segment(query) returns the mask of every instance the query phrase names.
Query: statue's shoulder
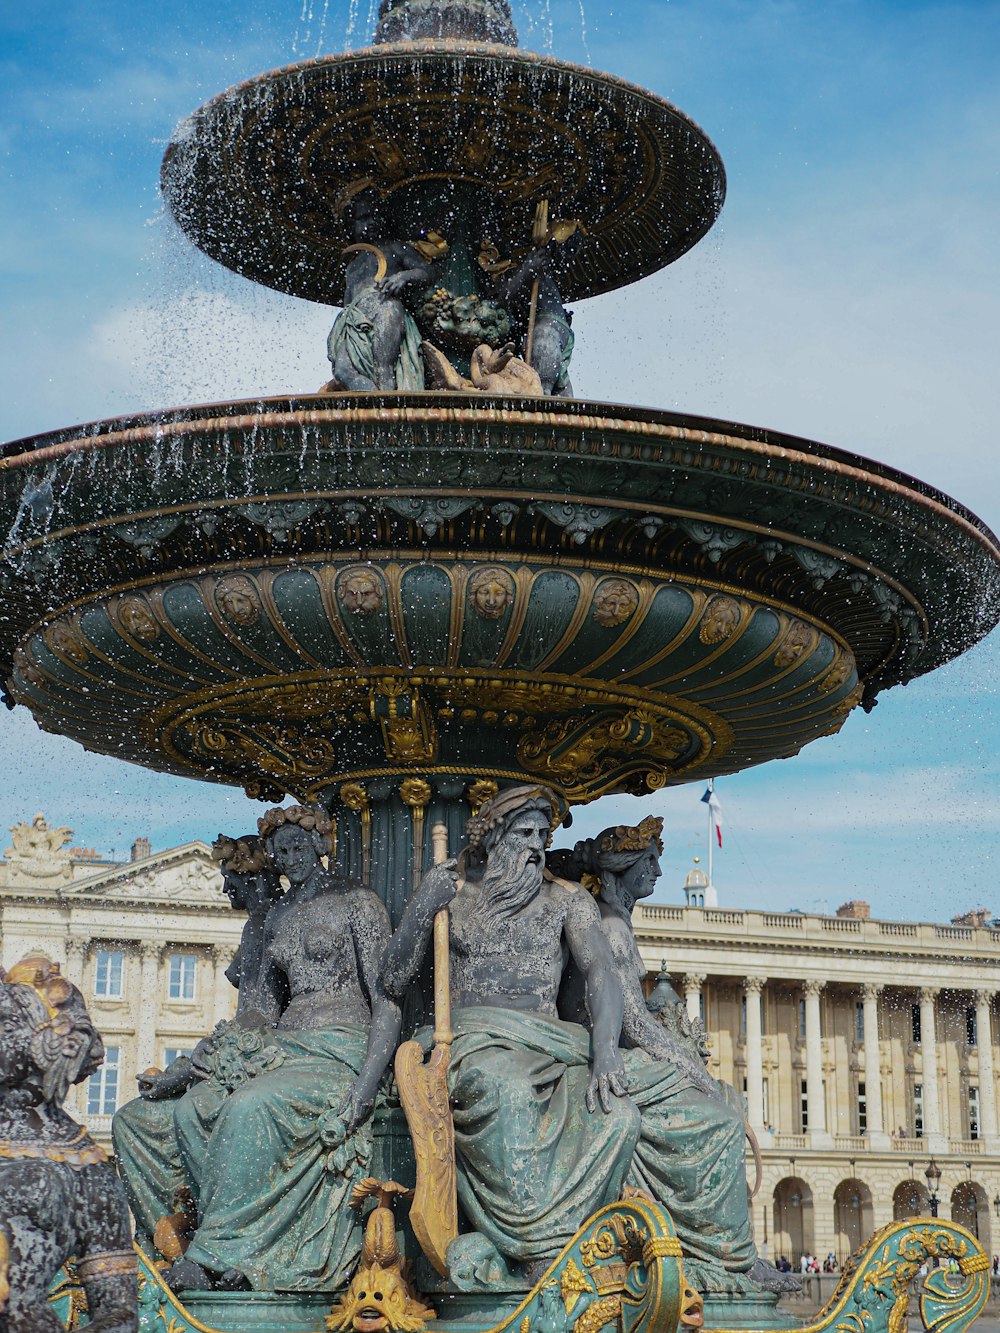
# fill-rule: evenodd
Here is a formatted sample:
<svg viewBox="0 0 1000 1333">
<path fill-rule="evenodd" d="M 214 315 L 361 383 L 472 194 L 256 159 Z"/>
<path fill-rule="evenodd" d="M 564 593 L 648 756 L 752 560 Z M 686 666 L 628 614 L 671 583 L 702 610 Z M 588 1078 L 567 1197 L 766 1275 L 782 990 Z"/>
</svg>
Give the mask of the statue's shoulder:
<svg viewBox="0 0 1000 1333">
<path fill-rule="evenodd" d="M 345 894 L 349 902 L 352 914 L 369 920 L 376 919 L 381 924 L 389 925 L 389 915 L 384 903 L 370 887 L 359 881 L 350 881 L 346 887 Z"/>
<path fill-rule="evenodd" d="M 600 922 L 600 915 L 593 897 L 584 886 L 570 879 L 554 876 L 545 880 L 544 889 L 549 901 L 559 907 L 565 914 L 572 915 L 575 919 Z"/>
</svg>

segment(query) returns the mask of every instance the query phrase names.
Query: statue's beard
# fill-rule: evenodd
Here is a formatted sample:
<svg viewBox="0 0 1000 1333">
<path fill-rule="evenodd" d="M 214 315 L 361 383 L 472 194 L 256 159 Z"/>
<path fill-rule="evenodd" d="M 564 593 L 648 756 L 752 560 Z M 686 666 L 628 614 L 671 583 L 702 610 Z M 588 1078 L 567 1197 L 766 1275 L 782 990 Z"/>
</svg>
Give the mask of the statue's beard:
<svg viewBox="0 0 1000 1333">
<path fill-rule="evenodd" d="M 500 921 L 514 916 L 524 908 L 537 896 L 543 881 L 543 863 L 532 860 L 534 854 L 528 849 L 508 846 L 500 841 L 490 852 L 481 879 L 481 901 L 484 918 Z"/>
</svg>

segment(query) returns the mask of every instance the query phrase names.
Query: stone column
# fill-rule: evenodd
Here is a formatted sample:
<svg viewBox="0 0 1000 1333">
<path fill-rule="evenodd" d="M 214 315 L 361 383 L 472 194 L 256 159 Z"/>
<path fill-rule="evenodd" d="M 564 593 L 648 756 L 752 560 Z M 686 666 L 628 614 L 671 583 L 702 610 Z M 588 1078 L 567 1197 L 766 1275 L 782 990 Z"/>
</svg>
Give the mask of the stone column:
<svg viewBox="0 0 1000 1333">
<path fill-rule="evenodd" d="M 930 1153 L 947 1151 L 947 1144 L 942 1131 L 938 1082 L 935 1001 L 939 992 L 937 987 L 925 987 L 920 989 L 920 1006 L 924 1134 Z"/>
<path fill-rule="evenodd" d="M 765 977 L 749 976 L 745 978 L 746 1018 L 745 1050 L 746 1054 L 748 1119 L 752 1128 L 759 1133 L 763 1130 L 763 1078 L 761 1000 Z"/>
<path fill-rule="evenodd" d="M 986 988 L 975 991 L 981 1133 L 985 1140 L 988 1153 L 996 1153 L 999 1149 L 997 1143 L 997 1114 L 994 1070 L 991 1013 L 994 992 Z"/>
<path fill-rule="evenodd" d="M 880 1048 L 878 1024 L 878 998 L 882 990 L 881 986 L 869 983 L 862 986 L 863 1006 L 865 1080 L 867 1120 L 867 1137 L 875 1151 L 888 1151 L 891 1146 L 884 1127 L 880 1059 Z"/>
<path fill-rule="evenodd" d="M 89 1002 L 91 998 L 86 985 L 86 967 L 90 946 L 90 940 L 84 936 L 70 935 L 65 940 L 66 963 L 62 970 L 63 976 L 81 991 L 85 1002 Z M 88 1079 L 71 1088 L 67 1099 L 71 1113 L 75 1111 L 82 1120 L 86 1114 Z"/>
<path fill-rule="evenodd" d="M 159 971 L 162 948 L 159 943 L 144 941 L 139 944 L 140 970 L 139 998 L 134 1010 L 137 1014 L 136 1035 L 136 1074 L 151 1066 L 159 1066 L 161 1062 L 156 1047 L 157 1022 L 160 1000 Z"/>
<path fill-rule="evenodd" d="M 85 974 L 86 962 L 90 946 L 90 939 L 81 936 L 69 935 L 65 942 L 66 964 L 62 974 L 83 993 L 85 1001 L 89 999 L 85 986 Z"/>
<path fill-rule="evenodd" d="M 685 974 L 683 981 L 685 1002 L 689 1017 L 693 1019 L 701 1017 L 701 992 L 705 979 L 705 974 Z"/>
<path fill-rule="evenodd" d="M 804 982 L 805 1010 L 806 1073 L 807 1091 L 808 1129 L 813 1146 L 830 1145 L 831 1139 L 827 1129 L 825 1099 L 823 1085 L 823 1069 L 820 1006 L 820 995 L 825 985 L 824 981 L 814 979 Z"/>
<path fill-rule="evenodd" d="M 213 1026 L 221 1021 L 230 1019 L 235 1015 L 237 992 L 225 975 L 226 970 L 234 960 L 237 951 L 235 946 L 224 944 L 215 944 L 213 948 Z"/>
</svg>

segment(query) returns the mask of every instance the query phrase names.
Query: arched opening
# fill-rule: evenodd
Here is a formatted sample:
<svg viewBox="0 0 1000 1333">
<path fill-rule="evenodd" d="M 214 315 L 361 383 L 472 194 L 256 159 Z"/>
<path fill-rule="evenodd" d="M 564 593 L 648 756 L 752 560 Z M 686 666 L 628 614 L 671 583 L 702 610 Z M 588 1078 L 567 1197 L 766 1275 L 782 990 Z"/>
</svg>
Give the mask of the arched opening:
<svg viewBox="0 0 1000 1333">
<path fill-rule="evenodd" d="M 991 1228 L 989 1202 L 982 1186 L 972 1181 L 963 1181 L 953 1191 L 951 1197 L 951 1219 L 968 1229 L 979 1241 L 988 1254 L 992 1254 Z"/>
<path fill-rule="evenodd" d="M 915 1180 L 908 1180 L 900 1183 L 896 1188 L 893 1195 L 893 1220 L 898 1221 L 905 1220 L 915 1217 L 929 1217 L 931 1212 L 928 1192 L 925 1185 Z"/>
<path fill-rule="evenodd" d="M 874 1230 L 871 1191 L 865 1183 L 855 1178 L 850 1178 L 840 1182 L 834 1192 L 834 1225 L 836 1240 L 836 1256 L 841 1267 L 849 1256 L 859 1250 Z"/>
<path fill-rule="evenodd" d="M 799 1177 L 785 1177 L 775 1187 L 773 1197 L 773 1245 L 772 1262 L 783 1256 L 787 1257 L 793 1268 L 798 1270 L 803 1252 L 812 1253 L 814 1244 L 814 1216 L 812 1192 L 807 1184 Z"/>
</svg>

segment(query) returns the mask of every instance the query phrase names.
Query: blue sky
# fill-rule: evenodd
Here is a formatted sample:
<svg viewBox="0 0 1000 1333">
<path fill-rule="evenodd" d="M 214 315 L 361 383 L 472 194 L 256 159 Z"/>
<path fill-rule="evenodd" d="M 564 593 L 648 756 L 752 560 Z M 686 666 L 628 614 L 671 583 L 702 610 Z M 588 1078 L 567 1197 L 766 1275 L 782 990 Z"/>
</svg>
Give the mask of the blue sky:
<svg viewBox="0 0 1000 1333">
<path fill-rule="evenodd" d="M 621 75 L 674 100 L 714 138 L 728 167 L 729 195 L 720 223 L 691 255 L 637 287 L 578 306 L 574 383 L 582 394 L 726 417 L 803 434 L 891 463 L 945 489 L 1000 529 L 1000 472 L 995 461 L 1000 404 L 1000 256 L 996 242 L 1000 187 L 1000 3 L 936 4 L 874 0 L 658 0 L 538 2 L 514 5 L 523 44 Z M 362 43 L 372 27 L 367 0 L 147 4 L 69 2 L 5 8 L 0 23 L 0 439 L 140 408 L 314 387 L 324 379 L 329 309 L 255 289 L 194 254 L 164 217 L 156 187 L 161 153 L 176 121 L 227 85 L 273 66 Z M 883 697 L 873 715 L 853 714 L 839 736 L 812 744 L 796 758 L 719 782 L 727 828 L 715 878 L 724 903 L 830 911 L 848 897 L 868 897 L 879 916 L 940 919 L 981 902 L 1000 915 L 1000 639 L 996 637 L 947 669 Z M 244 825 L 257 811 L 237 791 L 168 779 L 97 757 L 39 732 L 22 708 L 0 719 L 4 773 L 0 828 L 42 809 L 90 846 L 123 849 L 141 832 L 158 847 Z M 577 832 L 656 810 L 668 821 L 662 898 L 671 899 L 705 839 L 699 789 L 682 788 L 646 802 L 606 801 L 577 814 Z"/>
</svg>

